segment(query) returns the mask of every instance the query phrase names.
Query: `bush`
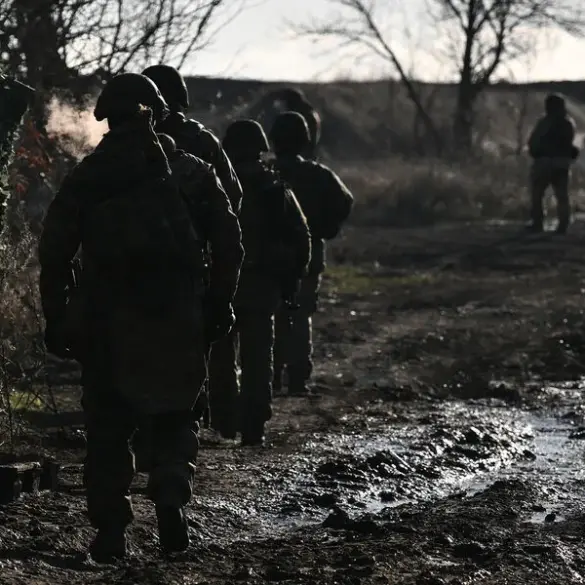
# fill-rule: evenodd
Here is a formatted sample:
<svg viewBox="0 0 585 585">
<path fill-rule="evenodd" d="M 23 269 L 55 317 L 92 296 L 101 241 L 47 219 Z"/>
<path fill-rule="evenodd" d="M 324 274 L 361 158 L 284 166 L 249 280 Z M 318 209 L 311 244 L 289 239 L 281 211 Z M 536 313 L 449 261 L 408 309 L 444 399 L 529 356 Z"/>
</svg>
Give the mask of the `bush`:
<svg viewBox="0 0 585 585">
<path fill-rule="evenodd" d="M 424 159 L 415 160 L 399 159 L 372 162 L 365 165 L 349 165 L 337 170 L 354 192 L 356 202 L 351 221 L 357 225 L 372 225 L 394 227 L 427 226 L 442 222 L 501 219 L 510 220 L 526 219 L 529 214 L 529 161 L 522 157 L 499 158 L 487 156 L 480 160 L 463 163 L 453 163 Z M 575 169 L 573 181 L 573 205 L 581 210 L 585 202 L 585 177 L 582 170 Z"/>
</svg>

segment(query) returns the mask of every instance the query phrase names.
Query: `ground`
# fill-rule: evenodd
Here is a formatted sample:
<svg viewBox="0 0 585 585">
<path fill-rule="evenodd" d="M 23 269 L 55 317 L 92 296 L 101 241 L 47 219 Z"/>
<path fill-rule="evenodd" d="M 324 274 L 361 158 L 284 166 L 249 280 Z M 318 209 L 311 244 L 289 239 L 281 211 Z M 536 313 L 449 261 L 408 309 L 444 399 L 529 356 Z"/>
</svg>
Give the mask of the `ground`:
<svg viewBox="0 0 585 585">
<path fill-rule="evenodd" d="M 0 507 L 0 583 L 8 585 L 112 584 L 177 585 L 282 583 L 316 585 L 392 584 L 440 585 L 567 584 L 585 581 L 585 479 L 580 438 L 584 438 L 581 376 L 585 374 L 585 320 L 583 313 L 585 225 L 578 222 L 567 236 L 526 234 L 519 224 L 462 224 L 424 229 L 348 228 L 330 250 L 330 265 L 315 323 L 316 353 L 315 384 L 322 396 L 313 399 L 277 397 L 265 449 L 243 449 L 236 443 L 219 442 L 204 430 L 193 503 L 188 511 L 194 545 L 186 554 L 167 560 L 159 555 L 152 509 L 142 494 L 146 479 L 139 473 L 134 489 L 137 518 L 131 530 L 132 558 L 118 565 L 98 566 L 87 560 L 85 550 L 92 533 L 85 516 L 80 464 L 83 455 L 76 433 L 59 434 L 60 450 L 55 448 L 56 431 L 39 430 L 36 443 L 21 447 L 53 453 L 64 465 L 59 490 Z M 71 401 L 73 389 L 59 391 Z"/>
</svg>

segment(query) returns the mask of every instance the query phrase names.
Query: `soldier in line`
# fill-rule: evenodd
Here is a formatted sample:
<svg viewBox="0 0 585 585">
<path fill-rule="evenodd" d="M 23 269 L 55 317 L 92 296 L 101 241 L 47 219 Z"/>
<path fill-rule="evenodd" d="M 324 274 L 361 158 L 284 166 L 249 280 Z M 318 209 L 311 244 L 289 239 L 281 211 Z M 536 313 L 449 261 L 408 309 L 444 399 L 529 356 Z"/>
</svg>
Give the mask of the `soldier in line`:
<svg viewBox="0 0 585 585">
<path fill-rule="evenodd" d="M 310 236 L 305 218 L 293 193 L 261 158 L 270 149 L 263 128 L 253 120 L 241 120 L 233 123 L 227 130 L 222 145 L 233 163 L 244 190 L 244 196 L 240 218 L 245 257 L 235 301 L 236 325 L 230 335 L 214 345 L 210 361 L 210 396 L 212 425 L 225 438 L 235 438 L 237 430 L 241 430 L 243 446 L 257 446 L 263 444 L 265 423 L 271 418 L 274 330 L 274 315 L 282 299 L 291 299 L 310 261 Z M 238 387 L 237 369 L 238 353 L 241 361 L 241 394 Z"/>
<path fill-rule="evenodd" d="M 144 70 L 143 74 L 150 78 L 158 87 L 170 109 L 170 115 L 158 124 L 157 131 L 172 136 L 178 148 L 201 159 L 213 166 L 227 194 L 235 214 L 239 213 L 242 195 L 241 185 L 229 159 L 223 149 L 217 137 L 202 124 L 192 119 L 187 119 L 183 112 L 189 105 L 189 96 L 185 81 L 179 72 L 175 68 L 165 65 L 155 65 Z"/>
<path fill-rule="evenodd" d="M 564 98 L 558 95 L 553 94 L 546 97 L 545 102 L 545 115 L 539 119 L 529 138 L 528 145 L 530 155 L 533 159 L 530 178 L 531 186 L 531 209 L 532 221 L 528 228 L 535 232 L 542 232 L 544 216 L 543 209 L 543 200 L 548 186 L 552 187 L 557 203 L 558 224 L 556 230 L 560 234 L 566 233 L 570 223 L 569 181 L 571 164 L 578 156 L 579 150 L 573 143 L 575 136 L 575 124 L 568 115 Z"/>
<path fill-rule="evenodd" d="M 86 421 L 87 445 L 84 474 L 90 523 L 98 531 L 88 550 L 95 562 L 108 562 L 126 556 L 126 529 L 134 517 L 129 489 L 134 475 L 134 457 L 128 443 L 136 428 L 146 421 L 153 432 L 153 453 L 147 493 L 155 506 L 161 547 L 167 554 L 186 550 L 190 541 L 184 506 L 190 501 L 198 444 L 198 427 L 191 412 L 206 376 L 205 333 L 215 339 L 228 332 L 233 321 L 232 302 L 243 254 L 239 224 L 213 168 L 199 161 L 191 163 L 182 195 L 174 187 L 168 163 L 152 125 L 163 120 L 168 108 L 155 85 L 143 75 L 125 74 L 114 77 L 105 87 L 95 107 L 96 120 L 107 119 L 110 130 L 94 151 L 70 172 L 48 210 L 39 246 L 41 300 L 46 321 L 45 340 L 47 351 L 61 358 L 75 358 L 82 364 L 83 406 Z M 205 328 L 202 306 L 204 262 L 201 237 L 211 240 L 212 271 L 210 289 L 216 301 Z M 75 298 L 68 288 L 71 263 L 81 247 L 83 271 Z M 200 219 L 194 227 L 188 198 Z"/>
<path fill-rule="evenodd" d="M 351 211 L 354 199 L 348 188 L 333 171 L 324 165 L 303 159 L 302 155 L 310 141 L 309 129 L 303 117 L 296 112 L 286 112 L 277 118 L 270 132 L 270 137 L 276 157 L 275 167 L 282 179 L 291 186 L 307 219 L 312 239 L 312 256 L 307 275 L 302 280 L 298 297 L 299 308 L 290 315 L 284 310 L 279 311 L 276 318 L 276 338 L 274 354 L 275 372 L 273 387 L 278 390 L 282 387 L 282 375 L 286 365 L 288 378 L 288 394 L 293 395 L 307 395 L 310 390 L 307 385 L 312 372 L 312 315 L 316 312 L 321 275 L 325 269 L 325 241 L 336 237 Z"/>
</svg>

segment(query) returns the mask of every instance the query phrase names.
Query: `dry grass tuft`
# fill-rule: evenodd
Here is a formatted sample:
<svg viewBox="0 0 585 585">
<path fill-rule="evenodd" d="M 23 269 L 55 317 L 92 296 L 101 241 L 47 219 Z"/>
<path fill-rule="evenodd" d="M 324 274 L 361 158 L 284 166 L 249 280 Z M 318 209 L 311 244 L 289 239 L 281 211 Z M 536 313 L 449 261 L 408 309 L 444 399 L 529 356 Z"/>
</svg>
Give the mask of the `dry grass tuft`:
<svg viewBox="0 0 585 585">
<path fill-rule="evenodd" d="M 353 224 L 397 227 L 411 227 L 431 225 L 443 222 L 495 219 L 519 220 L 528 218 L 529 208 L 529 193 L 528 184 L 529 162 L 523 157 L 498 158 L 485 157 L 481 160 L 461 164 L 454 164 L 433 160 L 392 159 L 357 165 L 347 164 L 336 169 L 354 192 L 356 203 L 352 218 Z M 573 174 L 573 205 L 578 210 L 585 208 L 585 173 L 577 168 Z M 548 210 L 554 214 L 554 204 Z"/>
</svg>

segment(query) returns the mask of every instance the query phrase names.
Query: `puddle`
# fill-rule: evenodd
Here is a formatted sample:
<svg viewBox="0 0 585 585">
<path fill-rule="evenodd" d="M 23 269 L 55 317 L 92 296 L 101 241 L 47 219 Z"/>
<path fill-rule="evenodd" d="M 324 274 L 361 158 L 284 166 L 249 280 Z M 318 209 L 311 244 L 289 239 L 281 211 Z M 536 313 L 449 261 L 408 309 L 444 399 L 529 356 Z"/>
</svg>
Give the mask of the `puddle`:
<svg viewBox="0 0 585 585">
<path fill-rule="evenodd" d="M 402 421 L 388 420 L 381 416 L 364 417 L 358 413 L 347 420 L 348 433 L 321 433 L 310 436 L 300 452 L 287 455 L 285 460 L 257 469 L 260 480 L 255 497 L 234 499 L 234 503 L 219 502 L 211 496 L 198 499 L 224 528 L 226 512 L 234 529 L 233 537 L 245 541 L 247 533 L 273 538 L 299 528 L 321 523 L 334 512 L 345 514 L 352 518 L 379 513 L 386 508 L 442 498 L 455 494 L 470 496 L 484 490 L 498 480 L 517 480 L 538 484 L 543 497 L 543 503 L 535 502 L 535 513 L 525 520 L 533 522 L 560 521 L 563 517 L 559 511 L 553 518 L 549 515 L 565 502 L 561 486 L 584 480 L 582 441 L 568 439 L 575 427 L 569 422 L 540 416 L 512 408 L 481 403 L 446 402 L 424 407 L 410 405 L 411 413 L 405 413 Z M 359 416 L 366 430 L 354 431 Z"/>
</svg>

